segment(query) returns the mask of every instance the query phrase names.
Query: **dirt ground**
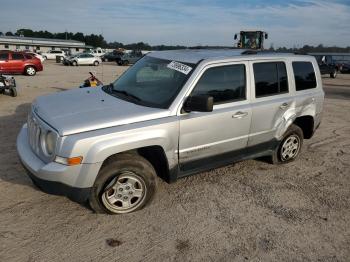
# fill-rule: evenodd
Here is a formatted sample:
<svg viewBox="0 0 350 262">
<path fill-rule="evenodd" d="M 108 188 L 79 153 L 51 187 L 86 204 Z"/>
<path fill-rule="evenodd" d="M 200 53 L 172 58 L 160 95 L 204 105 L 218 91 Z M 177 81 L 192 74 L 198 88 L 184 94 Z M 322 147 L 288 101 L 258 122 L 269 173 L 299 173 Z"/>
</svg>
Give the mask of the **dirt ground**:
<svg viewBox="0 0 350 262">
<path fill-rule="evenodd" d="M 287 165 L 274 166 L 258 160 L 245 161 L 180 180 L 172 185 L 159 180 L 158 193 L 151 205 L 140 211 L 128 215 L 116 216 L 94 214 L 91 210 L 64 197 L 45 194 L 34 187 L 21 166 L 17 157 L 15 145 L 16 137 L 26 117 L 31 102 L 39 95 L 56 92 L 78 86 L 92 69 L 104 83 L 109 83 L 126 69 L 110 62 L 98 67 L 67 67 L 50 62 L 45 62 L 45 70 L 34 77 L 16 76 L 21 95 L 15 98 L 0 95 L 0 261 L 234 261 L 350 261 L 350 75 L 339 75 L 337 79 L 323 78 L 326 94 L 323 122 L 313 138 L 305 141 L 300 159 Z"/>
</svg>

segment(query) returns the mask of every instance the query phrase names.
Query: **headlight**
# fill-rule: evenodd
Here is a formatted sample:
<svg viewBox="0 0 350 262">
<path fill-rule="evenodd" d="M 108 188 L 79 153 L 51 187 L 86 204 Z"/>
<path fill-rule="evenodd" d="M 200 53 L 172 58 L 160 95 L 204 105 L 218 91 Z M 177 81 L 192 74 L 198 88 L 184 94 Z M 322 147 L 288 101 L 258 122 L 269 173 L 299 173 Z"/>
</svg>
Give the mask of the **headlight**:
<svg viewBox="0 0 350 262">
<path fill-rule="evenodd" d="M 55 133 L 51 131 L 47 131 L 44 135 L 43 133 L 42 142 L 42 148 L 44 152 L 47 156 L 52 156 L 55 150 L 56 144 L 56 142 L 57 138 Z"/>
</svg>

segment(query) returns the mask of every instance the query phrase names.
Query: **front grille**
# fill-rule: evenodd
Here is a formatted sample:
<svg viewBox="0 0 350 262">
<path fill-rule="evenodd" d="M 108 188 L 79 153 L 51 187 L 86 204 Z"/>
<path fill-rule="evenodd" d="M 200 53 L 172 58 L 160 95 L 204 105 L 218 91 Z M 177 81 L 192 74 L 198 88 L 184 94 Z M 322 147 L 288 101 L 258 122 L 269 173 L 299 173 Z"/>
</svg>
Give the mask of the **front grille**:
<svg viewBox="0 0 350 262">
<path fill-rule="evenodd" d="M 31 113 L 28 117 L 27 125 L 28 127 L 28 135 L 29 143 L 34 153 L 39 156 L 40 154 L 40 136 L 42 131 L 37 121 L 33 116 Z"/>
</svg>

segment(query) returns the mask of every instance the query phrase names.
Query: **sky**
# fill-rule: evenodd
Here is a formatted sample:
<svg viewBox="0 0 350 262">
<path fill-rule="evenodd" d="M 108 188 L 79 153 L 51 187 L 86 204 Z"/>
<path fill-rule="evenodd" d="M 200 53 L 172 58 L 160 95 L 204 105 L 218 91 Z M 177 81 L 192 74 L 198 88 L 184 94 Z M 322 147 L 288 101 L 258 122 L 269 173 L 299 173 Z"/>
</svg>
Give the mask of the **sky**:
<svg viewBox="0 0 350 262">
<path fill-rule="evenodd" d="M 306 44 L 311 45 L 339 46 L 343 47 L 350 46 L 350 0 L 319 1 L 313 0 L 298 0 L 294 1 L 280 0 L 254 0 L 250 1 L 236 0 L 125 0 L 62 0 L 58 1 L 48 0 L 32 0 L 28 1 L 10 0 L 0 0 L 0 32 L 15 31 L 20 28 L 28 28 L 34 30 L 47 30 L 51 32 L 63 32 L 67 30 L 71 32 L 82 32 L 86 34 L 102 34 L 108 42 L 117 41 L 125 44 L 142 41 L 154 45 L 162 44 L 169 45 L 209 45 L 232 46 L 234 42 L 233 35 L 241 30 L 262 30 L 269 33 L 269 38 L 265 46 L 269 47 L 272 43 L 274 47 L 300 47 Z"/>
</svg>

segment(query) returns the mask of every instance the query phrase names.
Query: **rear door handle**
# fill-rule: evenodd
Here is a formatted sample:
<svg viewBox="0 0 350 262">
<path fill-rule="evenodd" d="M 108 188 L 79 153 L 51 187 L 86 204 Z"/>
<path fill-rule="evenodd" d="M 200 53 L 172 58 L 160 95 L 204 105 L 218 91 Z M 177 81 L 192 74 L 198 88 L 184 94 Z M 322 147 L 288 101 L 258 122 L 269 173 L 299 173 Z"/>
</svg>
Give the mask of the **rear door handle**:
<svg viewBox="0 0 350 262">
<path fill-rule="evenodd" d="M 245 112 L 239 111 L 233 115 L 232 118 L 242 118 L 248 115 L 248 112 Z"/>
<path fill-rule="evenodd" d="M 280 105 L 281 110 L 282 109 L 284 109 L 288 107 L 288 103 L 286 102 Z"/>
</svg>

